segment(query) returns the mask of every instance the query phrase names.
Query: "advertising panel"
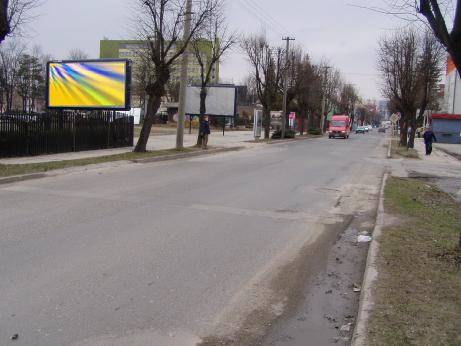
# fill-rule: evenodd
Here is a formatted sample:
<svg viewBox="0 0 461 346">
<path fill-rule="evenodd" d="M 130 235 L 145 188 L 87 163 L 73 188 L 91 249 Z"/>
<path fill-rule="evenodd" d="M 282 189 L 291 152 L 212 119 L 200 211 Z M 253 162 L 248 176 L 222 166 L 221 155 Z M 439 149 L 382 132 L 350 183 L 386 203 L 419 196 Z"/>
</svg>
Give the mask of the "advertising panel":
<svg viewBox="0 0 461 346">
<path fill-rule="evenodd" d="M 130 110 L 130 91 L 131 74 L 129 60 L 85 60 L 83 61 L 73 61 L 49 62 L 47 66 L 47 107 L 53 109 L 93 109 L 116 110 Z"/>
<path fill-rule="evenodd" d="M 215 86 L 209 87 L 206 100 L 206 111 L 207 115 L 216 116 L 234 117 L 236 113 L 236 90 L 235 86 L 229 86 Z M 188 86 L 186 93 L 186 114 L 193 115 L 200 115 L 200 87 L 192 86 Z"/>
</svg>

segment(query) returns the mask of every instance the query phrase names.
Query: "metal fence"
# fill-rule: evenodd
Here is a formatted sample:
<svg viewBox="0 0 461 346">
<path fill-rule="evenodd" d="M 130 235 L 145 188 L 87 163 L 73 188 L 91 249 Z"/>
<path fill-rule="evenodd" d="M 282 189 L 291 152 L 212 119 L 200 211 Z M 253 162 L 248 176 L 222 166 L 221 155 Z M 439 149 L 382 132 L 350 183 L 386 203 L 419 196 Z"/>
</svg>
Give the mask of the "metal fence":
<svg viewBox="0 0 461 346">
<path fill-rule="evenodd" d="M 35 114 L 0 114 L 0 157 L 8 157 L 27 156 L 78 151 L 133 146 L 134 118 L 121 113 L 111 112 L 73 113 L 57 112 L 59 113 Z"/>
</svg>

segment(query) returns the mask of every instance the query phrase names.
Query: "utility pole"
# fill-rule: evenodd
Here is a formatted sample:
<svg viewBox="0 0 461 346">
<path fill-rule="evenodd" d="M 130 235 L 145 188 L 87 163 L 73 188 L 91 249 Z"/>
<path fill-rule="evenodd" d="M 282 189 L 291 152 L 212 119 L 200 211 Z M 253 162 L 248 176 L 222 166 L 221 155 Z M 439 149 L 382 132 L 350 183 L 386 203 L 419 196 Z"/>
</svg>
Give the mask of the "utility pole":
<svg viewBox="0 0 461 346">
<path fill-rule="evenodd" d="M 324 73 L 323 90 L 322 105 L 321 116 L 321 120 L 320 124 L 321 128 L 321 133 L 323 136 L 324 132 L 325 113 L 326 103 L 326 85 L 328 69 L 332 68 L 328 66 L 325 66 L 324 69 Z"/>
<path fill-rule="evenodd" d="M 288 69 L 289 51 L 289 47 L 290 41 L 294 41 L 296 39 L 288 37 L 284 37 L 286 38 L 282 38 L 282 40 L 286 41 L 285 63 L 284 80 L 283 85 L 284 83 L 283 105 L 282 123 L 281 138 L 284 139 L 285 137 L 286 124 L 287 112 L 287 104 L 288 82 Z"/>
<path fill-rule="evenodd" d="M 179 150 L 183 149 L 184 145 L 184 127 L 186 99 L 186 93 L 188 77 L 188 48 L 186 47 L 182 57 L 181 69 L 180 82 L 179 101 L 178 118 L 177 130 L 176 145 L 176 149 Z M 183 44 L 187 41 L 190 35 L 191 27 L 192 0 L 186 0 L 186 5 L 185 22 L 183 36 Z"/>
</svg>

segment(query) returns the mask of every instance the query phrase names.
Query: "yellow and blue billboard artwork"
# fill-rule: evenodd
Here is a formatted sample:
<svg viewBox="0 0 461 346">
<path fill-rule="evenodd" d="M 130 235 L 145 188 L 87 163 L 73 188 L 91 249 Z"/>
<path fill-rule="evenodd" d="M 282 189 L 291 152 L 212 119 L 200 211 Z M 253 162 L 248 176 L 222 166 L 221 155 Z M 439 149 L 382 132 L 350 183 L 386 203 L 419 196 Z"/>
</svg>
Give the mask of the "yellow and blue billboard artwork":
<svg viewBox="0 0 461 346">
<path fill-rule="evenodd" d="M 78 108 L 123 109 L 127 108 L 127 61 L 82 61 L 80 62 L 50 62 L 48 70 L 48 108 Z"/>
</svg>

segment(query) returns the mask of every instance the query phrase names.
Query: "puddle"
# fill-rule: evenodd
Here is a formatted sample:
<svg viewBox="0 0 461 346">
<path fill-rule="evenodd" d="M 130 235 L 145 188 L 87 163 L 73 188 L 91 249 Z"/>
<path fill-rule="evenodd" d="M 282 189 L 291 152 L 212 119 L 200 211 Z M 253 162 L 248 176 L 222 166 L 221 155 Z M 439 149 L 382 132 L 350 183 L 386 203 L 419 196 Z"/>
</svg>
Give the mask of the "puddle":
<svg viewBox="0 0 461 346">
<path fill-rule="evenodd" d="M 361 228 L 363 224 L 372 225 L 365 217 L 358 217 L 353 222 L 342 234 L 330 250 L 326 266 L 320 271 L 312 282 L 307 288 L 305 300 L 292 316 L 278 323 L 264 340 L 262 345 L 273 346 L 296 346 L 349 345 L 351 340 L 354 329 L 360 295 L 359 287 L 361 286 L 369 243 L 357 243 L 357 237 L 364 231 L 371 231 L 369 227 Z"/>
</svg>

